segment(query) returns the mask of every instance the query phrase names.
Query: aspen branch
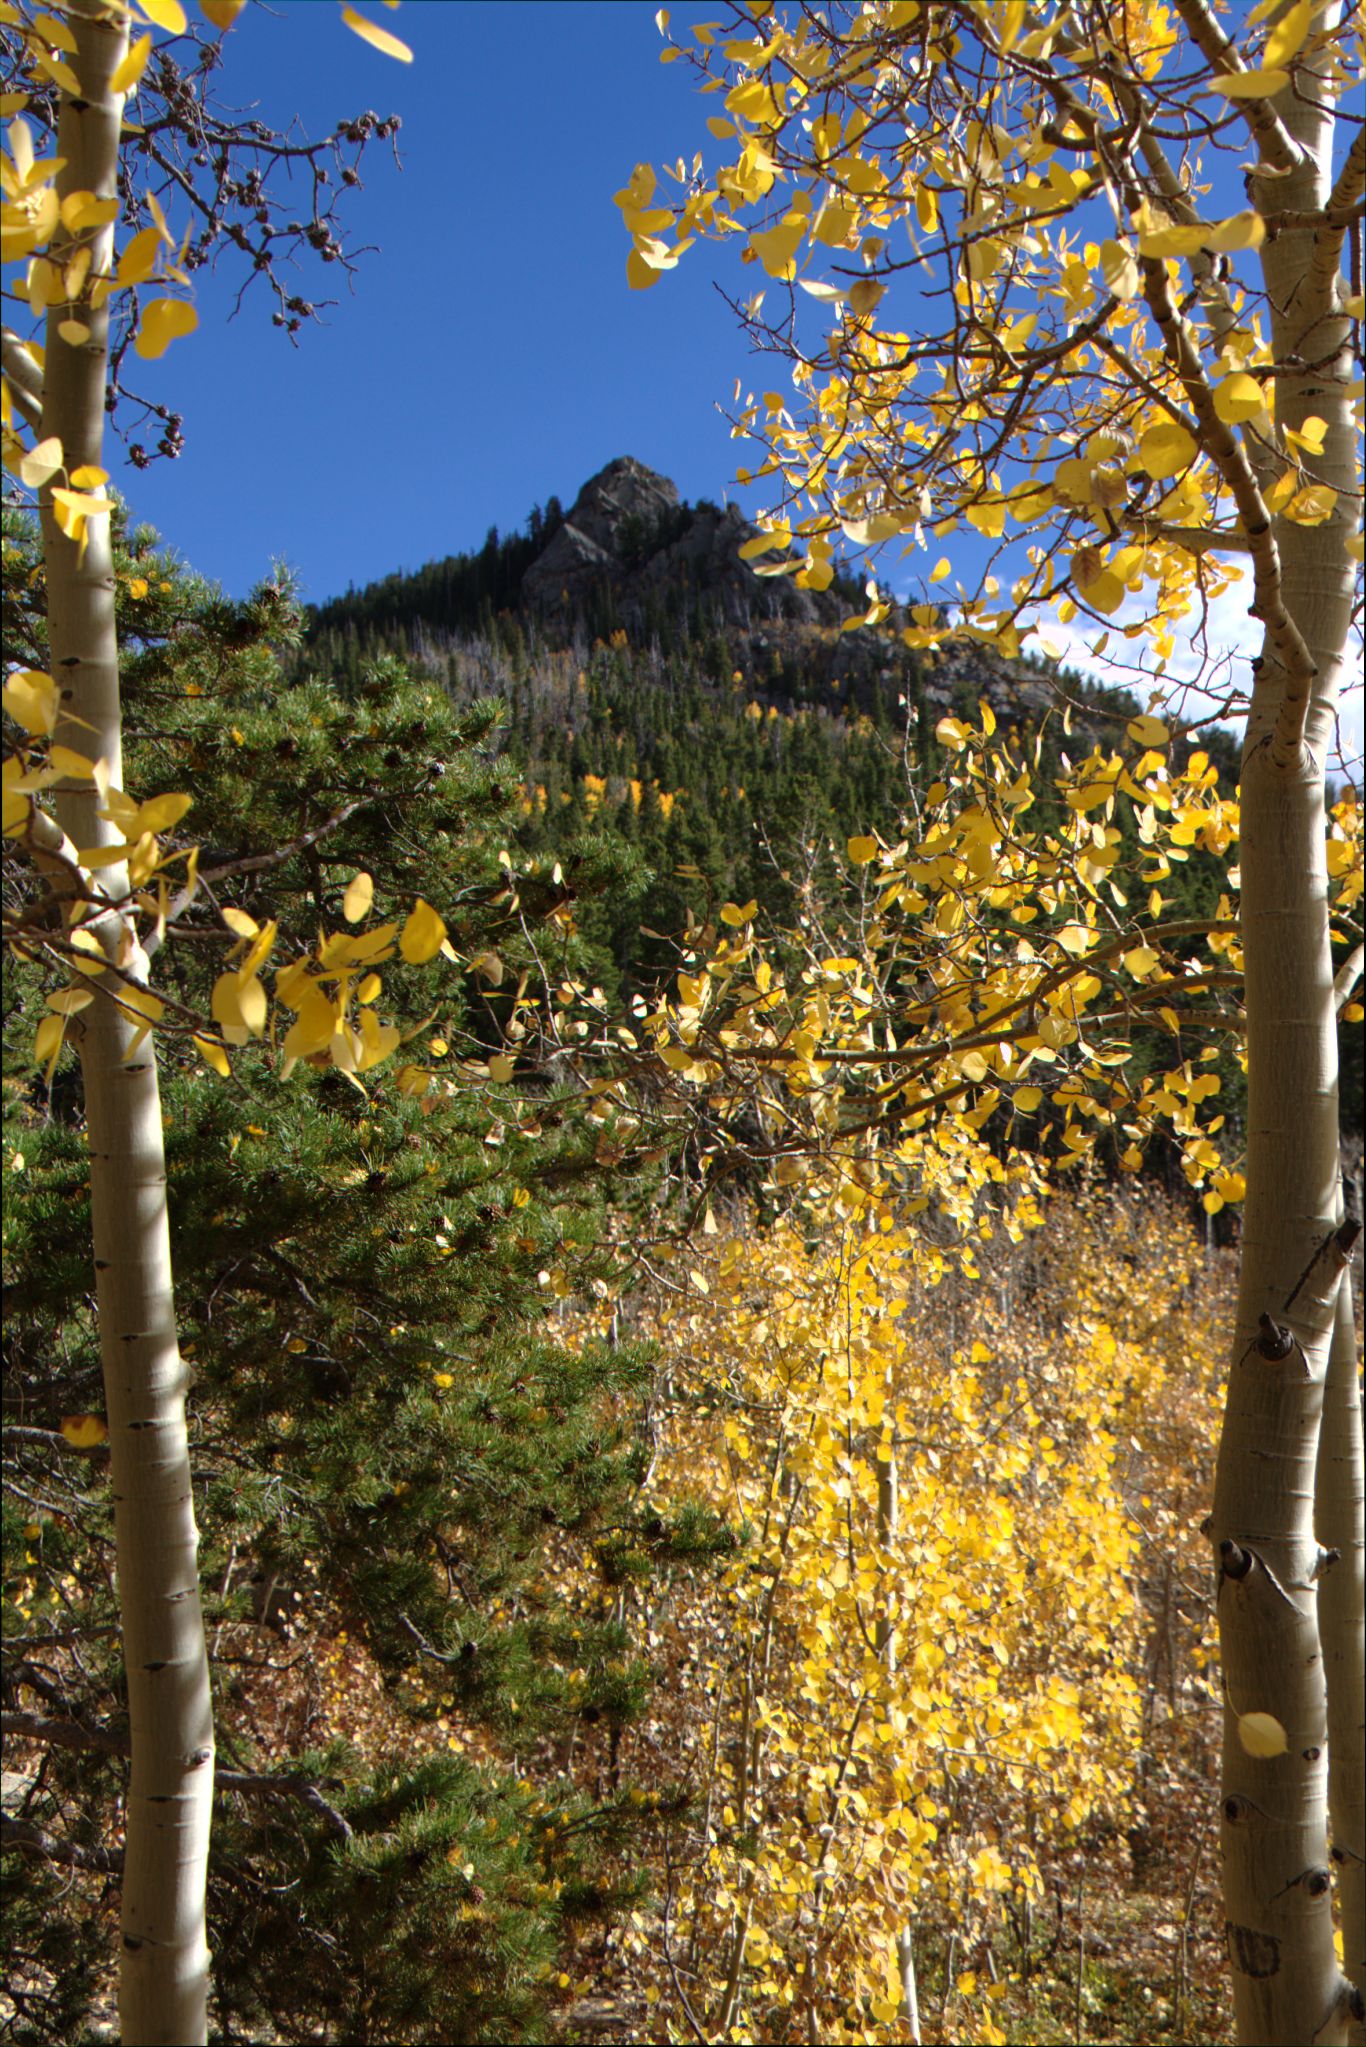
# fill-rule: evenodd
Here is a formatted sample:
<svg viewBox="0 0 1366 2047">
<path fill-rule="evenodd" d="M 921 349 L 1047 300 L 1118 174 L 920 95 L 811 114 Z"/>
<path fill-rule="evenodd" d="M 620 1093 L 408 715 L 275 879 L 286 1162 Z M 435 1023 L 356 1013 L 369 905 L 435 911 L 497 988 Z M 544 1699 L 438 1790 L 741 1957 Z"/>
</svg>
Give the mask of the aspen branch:
<svg viewBox="0 0 1366 2047">
<path fill-rule="evenodd" d="M 1362 974 L 1364 953 L 1362 945 L 1358 944 L 1339 968 L 1334 978 L 1333 991 L 1335 1011 L 1340 1014 L 1352 997 Z"/>
<path fill-rule="evenodd" d="M 40 432 L 43 400 L 43 377 L 41 368 L 20 336 L 7 325 L 0 332 L 0 365 L 17 409 L 32 430 Z"/>
<path fill-rule="evenodd" d="M 1282 174 L 1298 168 L 1303 163 L 1303 151 L 1265 98 L 1238 99 L 1235 103 L 1250 129 L 1266 164 Z M 1176 0 L 1176 8 L 1193 40 L 1219 75 L 1247 75 L 1247 68 L 1231 40 L 1224 34 L 1203 0 Z"/>
<path fill-rule="evenodd" d="M 1347 229 L 1362 217 L 1362 198 L 1366 188 L 1366 128 L 1360 128 L 1354 138 L 1323 213 L 1316 222 L 1306 284 L 1310 306 L 1327 308 L 1331 305 L 1341 262 L 1341 253 Z"/>
<path fill-rule="evenodd" d="M 1266 505 L 1242 441 L 1218 415 L 1191 330 L 1173 302 L 1164 259 L 1140 257 L 1145 297 L 1162 337 L 1164 349 L 1181 380 L 1199 424 L 1200 437 L 1233 496 L 1246 537 L 1253 566 L 1254 600 L 1248 615 L 1261 619 L 1281 661 L 1285 683 L 1271 740 L 1271 758 L 1283 770 L 1298 756 L 1316 668 L 1303 637 L 1284 602 L 1279 551 Z M 1198 0 L 1184 0 L 1183 7 L 1198 4 Z"/>
<path fill-rule="evenodd" d="M 1117 523 L 1128 533 L 1145 544 L 1159 542 L 1177 547 L 1196 555 L 1214 551 L 1250 554 L 1252 550 L 1247 535 L 1240 531 L 1217 527 L 1173 527 L 1160 521 L 1136 517 L 1127 519 L 1120 513 Z"/>
</svg>

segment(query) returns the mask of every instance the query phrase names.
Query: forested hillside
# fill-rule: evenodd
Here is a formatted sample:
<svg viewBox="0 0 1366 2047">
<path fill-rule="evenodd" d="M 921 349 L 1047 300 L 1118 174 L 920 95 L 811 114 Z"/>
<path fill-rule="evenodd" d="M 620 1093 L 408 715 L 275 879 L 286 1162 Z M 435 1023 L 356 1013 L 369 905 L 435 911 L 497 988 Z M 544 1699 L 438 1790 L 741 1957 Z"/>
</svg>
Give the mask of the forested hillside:
<svg viewBox="0 0 1366 2047">
<path fill-rule="evenodd" d="M 945 715 L 974 716 L 981 701 L 1045 777 L 1095 749 L 1105 758 L 1140 708 L 1129 694 L 1037 657 L 1012 660 L 963 639 L 924 654 L 856 624 L 864 592 L 845 574 L 819 594 L 760 577 L 739 553 L 757 532 L 736 508 L 681 503 L 674 484 L 625 457 L 584 483 L 567 516 L 554 496 L 513 536 L 490 535 L 479 555 L 449 557 L 311 607 L 295 666 L 354 685 L 366 660 L 391 652 L 439 682 L 457 704 L 493 695 L 504 705 L 503 746 L 521 788 L 520 842 L 533 853 L 614 839 L 638 853 L 648 877 L 640 896 L 606 895 L 577 914 L 601 980 L 616 995 L 655 986 L 677 963 L 690 920 L 699 929 L 723 901 L 752 902 L 782 930 L 819 915 L 839 892 L 839 855 L 851 833 L 914 809 L 945 764 L 937 727 Z M 1178 849 L 1161 883 L 1171 905 L 1191 919 L 1215 915 L 1228 886 L 1223 859 L 1199 845 Z M 1205 761 L 1228 792 L 1236 783 L 1236 754 L 1216 725 L 1188 733 L 1173 757 Z M 1343 1128 L 1359 1136 L 1363 1111 L 1361 1034 L 1349 1028 L 1341 1033 Z M 1233 1060 L 1221 1064 L 1232 1145 L 1239 1144 L 1240 1071 Z M 1125 865 L 1140 852 L 1133 808 L 1120 806 Z M 1140 1038 L 1138 1060 L 1155 1056 Z"/>
</svg>

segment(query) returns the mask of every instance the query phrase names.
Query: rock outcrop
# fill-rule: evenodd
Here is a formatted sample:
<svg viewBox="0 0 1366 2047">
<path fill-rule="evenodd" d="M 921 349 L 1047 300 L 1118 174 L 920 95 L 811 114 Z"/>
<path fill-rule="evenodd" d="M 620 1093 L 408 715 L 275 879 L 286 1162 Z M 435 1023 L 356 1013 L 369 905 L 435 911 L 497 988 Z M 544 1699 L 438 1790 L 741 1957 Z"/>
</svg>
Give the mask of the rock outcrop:
<svg viewBox="0 0 1366 2047">
<path fill-rule="evenodd" d="M 743 629 L 757 620 L 787 619 L 806 624 L 835 623 L 841 608 L 834 596 L 798 589 L 789 579 L 761 577 L 739 554 L 739 548 L 759 531 L 735 505 L 685 505 L 672 481 L 628 456 L 617 458 L 585 483 L 559 528 L 523 574 L 521 601 L 548 622 L 563 622 L 580 615 L 595 593 L 610 593 L 615 612 L 624 624 L 634 624 L 649 610 L 650 600 L 685 588 L 701 597 L 720 622 Z"/>
</svg>

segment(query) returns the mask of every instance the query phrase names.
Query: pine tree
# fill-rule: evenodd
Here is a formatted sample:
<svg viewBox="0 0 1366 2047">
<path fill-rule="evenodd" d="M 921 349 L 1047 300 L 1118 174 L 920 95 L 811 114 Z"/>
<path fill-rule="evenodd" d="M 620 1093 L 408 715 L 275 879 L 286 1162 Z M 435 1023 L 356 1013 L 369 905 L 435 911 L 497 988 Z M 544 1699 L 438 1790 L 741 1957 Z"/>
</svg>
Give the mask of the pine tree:
<svg viewBox="0 0 1366 2047">
<path fill-rule="evenodd" d="M 288 587 L 270 582 L 236 606 L 172 561 L 144 529 L 117 548 L 131 780 L 143 796 L 195 782 L 194 827 L 210 902 L 279 923 L 278 961 L 343 919 L 343 894 L 358 871 L 376 875 L 374 919 L 419 893 L 443 915 L 461 966 L 439 959 L 404 983 L 409 1014 L 425 1017 L 404 1078 L 364 1093 L 339 1073 L 280 1075 L 272 1057 L 242 1048 L 225 1083 L 167 1039 L 164 1102 L 178 1314 L 194 1373 L 196 1491 L 221 1743 L 209 1911 L 218 2025 L 226 2038 L 309 2031 L 342 2040 L 535 2038 L 557 1947 L 578 1913 L 610 1914 L 635 1888 L 615 1854 L 635 1810 L 619 1785 L 594 1804 L 563 1772 L 569 1737 L 612 1743 L 641 1707 L 647 1681 L 608 1583 L 623 1545 L 648 1561 L 670 1549 L 671 1530 L 639 1536 L 632 1503 L 646 1451 L 637 1421 L 650 1364 L 640 1346 L 561 1343 L 546 1304 L 614 1279 L 602 1227 L 607 1197 L 631 1198 L 594 1157 L 602 1135 L 535 1063 L 539 946 L 553 917 L 556 962 L 575 967 L 568 915 L 578 893 L 611 878 L 587 853 L 512 888 L 505 863 L 518 779 L 499 752 L 496 706 L 459 711 L 388 659 L 362 666 L 355 691 L 281 673 L 274 649 L 298 630 Z M 110 1520 L 98 1431 L 100 1364 L 88 1284 L 88 1175 L 78 1071 L 64 1054 L 47 1089 L 19 1067 L 5 1081 L 8 1487 L 5 1531 L 7 1731 L 25 1740 L 21 1810 L 6 1817 L 19 1975 L 32 1983 L 10 2037 L 73 2038 L 100 1986 L 96 1902 L 118 1878 L 112 1831 L 126 1731 L 109 1580 Z M 264 1733 L 281 1680 L 269 1667 L 346 1637 L 382 1677 L 390 1753 L 338 1738 L 287 1760 Z M 168 941 L 156 969 L 165 993 L 202 1015 L 234 938 L 211 909 Z M 41 592 L 29 530 L 11 524 L 5 542 L 13 657 L 42 656 Z M 7 1044 L 26 1047 L 44 1000 L 40 962 L 12 963 L 5 991 Z M 525 1046 L 526 1079 L 494 1082 L 487 1063 L 509 1041 Z"/>
</svg>

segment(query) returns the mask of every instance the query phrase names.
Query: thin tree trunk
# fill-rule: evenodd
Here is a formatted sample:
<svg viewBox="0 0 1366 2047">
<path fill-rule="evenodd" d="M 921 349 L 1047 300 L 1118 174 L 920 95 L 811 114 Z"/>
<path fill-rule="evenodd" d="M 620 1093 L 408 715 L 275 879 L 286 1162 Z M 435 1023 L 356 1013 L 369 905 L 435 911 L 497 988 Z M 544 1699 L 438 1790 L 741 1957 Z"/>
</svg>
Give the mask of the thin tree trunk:
<svg viewBox="0 0 1366 2047">
<path fill-rule="evenodd" d="M 162 1120 L 153 1040 L 137 1046 L 134 1020 L 102 994 L 76 1019 L 89 1143 L 95 1269 L 115 1515 L 117 1567 L 131 1733 L 122 1906 L 120 2013 L 124 2047 L 204 2041 L 208 1966 L 205 1893 L 214 1763 L 209 1673 L 198 1586 L 197 1543 L 185 1417 L 185 1371 L 177 1342 L 170 1262 Z M 51 664 L 63 694 L 56 738 L 107 765 L 112 783 L 121 787 L 121 722 L 109 520 L 91 519 L 84 552 L 58 528 L 49 494 L 44 493 L 43 522 Z M 78 47 L 70 60 L 82 90 L 80 101 L 63 94 L 58 139 L 58 198 L 77 191 L 115 197 L 123 97 L 108 84 L 128 45 L 127 25 L 103 18 L 90 0 L 68 10 Z M 101 461 L 108 342 L 106 311 L 81 308 L 90 339 L 71 346 L 57 332 L 65 307 L 48 313 L 42 431 L 61 440 L 66 471 Z M 56 791 L 56 822 L 78 849 L 120 839 L 88 784 Z M 131 922 L 109 914 L 96 927 L 104 951 L 140 980 L 147 966 Z M 93 273 L 110 270 L 113 227 L 93 237 Z M 125 867 L 97 870 L 112 894 L 126 888 Z"/>
<path fill-rule="evenodd" d="M 1315 1580 L 1314 1473 L 1341 1267 L 1329 1253 L 1339 1202 L 1337 1052 L 1324 839 L 1324 775 L 1350 620 L 1354 566 L 1346 552 L 1352 497 L 1343 494 L 1331 519 L 1314 527 L 1276 519 L 1277 590 L 1256 591 L 1263 613 L 1279 592 L 1314 667 L 1306 719 L 1296 716 L 1296 681 L 1269 631 L 1256 671 L 1242 775 L 1242 913 L 1248 1043 L 1247 1189 L 1238 1312 L 1211 1527 L 1220 1563 L 1219 1618 L 1225 1692 L 1222 1837 L 1227 1934 L 1239 2042 L 1248 2047 L 1332 2046 L 1346 2038 L 1349 1994 L 1334 1953 L 1327 1833 L 1327 1723 Z M 1315 473 L 1345 494 L 1353 490 L 1354 440 L 1347 385 L 1351 366 L 1335 281 L 1317 274 L 1314 229 L 1292 228 L 1268 237 L 1261 253 L 1269 299 L 1276 425 L 1297 428 L 1312 414 L 1326 422 L 1325 450 Z M 1253 182 L 1259 210 L 1323 209 L 1331 184 L 1332 92 L 1316 105 L 1303 80 L 1274 105 L 1303 154 L 1298 170 Z M 1285 1733 L 1282 1754 L 1254 1754 L 1255 1732 L 1239 1724 L 1247 1713 L 1269 1714 Z"/>
<path fill-rule="evenodd" d="M 1363 1535 L 1363 1463 L 1362 1408 L 1350 1274 L 1344 1273 L 1338 1292 L 1316 1478 L 1315 1516 L 1319 1540 L 1326 1552 L 1339 1554 L 1326 1567 L 1318 1583 L 1318 1611 L 1327 1689 L 1331 1856 L 1338 1882 L 1345 1972 L 1359 1994 L 1348 2038 L 1355 2044 L 1366 2038 L 1359 2004 L 1366 1987 L 1366 1631 L 1363 1627 L 1363 1591 L 1366 1584 L 1366 1542 Z"/>
<path fill-rule="evenodd" d="M 921 2029 L 912 1929 L 910 1922 L 898 1931 L 896 1938 L 897 1972 L 900 1984 L 907 2047 L 920 2047 Z M 878 1494 L 877 1529 L 879 1544 L 884 1549 L 895 1540 L 898 1526 L 899 1499 L 897 1466 L 894 1447 L 887 1459 L 877 1462 Z M 890 1701 L 892 1681 L 896 1673 L 896 1639 L 891 1620 L 884 1611 L 877 1619 L 875 1641 L 888 1675 Z"/>
</svg>

